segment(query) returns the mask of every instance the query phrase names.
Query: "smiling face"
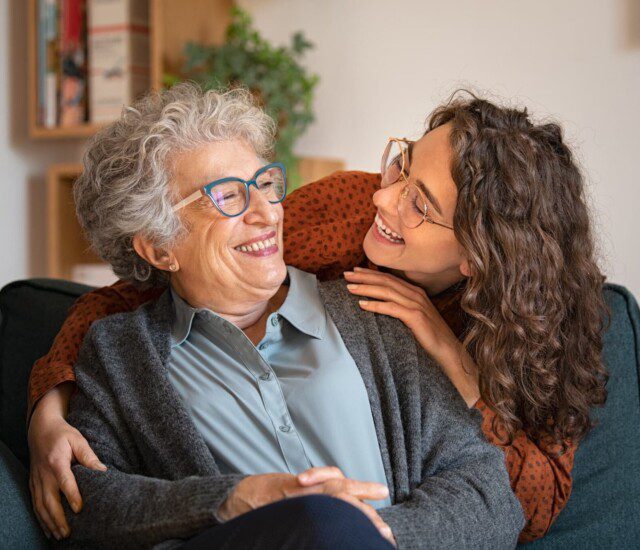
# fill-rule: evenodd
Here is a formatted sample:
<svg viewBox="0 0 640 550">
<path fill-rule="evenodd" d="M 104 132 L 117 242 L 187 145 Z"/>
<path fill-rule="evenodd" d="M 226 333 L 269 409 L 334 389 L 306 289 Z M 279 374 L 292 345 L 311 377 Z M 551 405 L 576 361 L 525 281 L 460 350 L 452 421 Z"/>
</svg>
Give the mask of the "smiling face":
<svg viewBox="0 0 640 550">
<path fill-rule="evenodd" d="M 404 225 L 398 212 L 399 201 L 410 199 L 415 194 L 409 193 L 402 197 L 407 182 L 401 177 L 398 182 L 376 192 L 372 198 L 377 210 L 376 219 L 365 237 L 363 245 L 367 257 L 377 265 L 403 272 L 408 279 L 423 286 L 433 295 L 463 279 L 466 263 L 461 248 L 452 230 L 426 221 L 414 228 L 409 228 Z M 429 132 L 413 145 L 407 178 L 409 182 L 414 183 L 423 191 L 429 216 L 437 221 L 452 225 L 458 192 L 450 171 L 450 165 L 452 152 L 449 138 L 450 126 L 446 124 Z"/>
<path fill-rule="evenodd" d="M 179 269 L 170 277 L 174 288 L 194 306 L 204 306 L 222 313 L 235 314 L 246 310 L 247 306 L 267 300 L 275 294 L 287 275 L 283 257 L 283 239 L 282 235 L 283 213 L 282 205 L 269 203 L 267 197 L 252 186 L 250 190 L 250 202 L 246 212 L 236 217 L 226 217 L 219 212 L 208 197 L 204 197 L 178 211 L 189 233 L 171 249 Z M 180 198 L 184 198 L 208 183 L 226 177 L 238 177 L 249 181 L 262 164 L 251 147 L 243 141 L 233 140 L 207 144 L 192 151 L 178 153 L 172 160 L 173 183 Z"/>
</svg>

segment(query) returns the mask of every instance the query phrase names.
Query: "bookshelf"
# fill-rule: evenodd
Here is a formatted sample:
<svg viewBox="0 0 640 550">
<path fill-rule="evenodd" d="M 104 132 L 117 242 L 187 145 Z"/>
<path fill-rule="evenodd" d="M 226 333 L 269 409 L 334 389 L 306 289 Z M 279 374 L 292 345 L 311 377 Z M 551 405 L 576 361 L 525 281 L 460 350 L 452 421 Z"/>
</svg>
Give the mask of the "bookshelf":
<svg viewBox="0 0 640 550">
<path fill-rule="evenodd" d="M 220 44 L 223 40 L 225 31 L 230 19 L 231 0 L 149 0 L 150 54 L 149 60 L 151 89 L 157 90 L 162 87 L 163 74 L 168 71 L 179 74 L 182 64 L 182 54 L 185 44 L 189 41 L 211 44 Z M 37 9 L 38 0 L 28 0 L 28 91 L 29 95 L 28 122 L 29 136 L 33 139 L 83 139 L 91 136 L 103 125 L 87 123 L 69 127 L 59 127 L 49 128 L 38 124 L 37 117 L 38 100 L 37 75 L 38 59 L 37 40 L 38 32 Z"/>
</svg>

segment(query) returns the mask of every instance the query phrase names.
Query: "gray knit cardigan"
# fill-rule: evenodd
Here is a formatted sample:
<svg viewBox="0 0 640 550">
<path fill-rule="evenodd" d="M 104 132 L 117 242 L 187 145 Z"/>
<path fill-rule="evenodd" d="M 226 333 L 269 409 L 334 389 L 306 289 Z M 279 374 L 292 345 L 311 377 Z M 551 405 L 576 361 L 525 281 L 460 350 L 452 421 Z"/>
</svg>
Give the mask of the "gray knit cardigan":
<svg viewBox="0 0 640 550">
<path fill-rule="evenodd" d="M 171 548 L 217 522 L 214 512 L 244 475 L 222 475 L 213 457 L 168 378 L 166 368 L 170 353 L 170 332 L 173 310 L 168 291 L 158 299 L 132 312 L 113 315 L 94 323 L 84 340 L 76 366 L 77 392 L 71 399 L 69 422 L 80 430 L 109 471 L 94 471 L 77 464 L 73 467 L 85 505 L 78 515 L 65 504 L 72 536 L 58 545 L 73 548 Z M 502 451 L 487 442 L 480 431 L 481 413 L 468 409 L 440 368 L 424 352 L 401 321 L 362 311 L 341 280 L 320 284 L 321 297 L 359 369 L 368 394 L 389 489 L 392 505 L 378 511 L 394 532 L 399 548 L 513 548 L 524 522 L 522 510 L 510 488 Z"/>
</svg>

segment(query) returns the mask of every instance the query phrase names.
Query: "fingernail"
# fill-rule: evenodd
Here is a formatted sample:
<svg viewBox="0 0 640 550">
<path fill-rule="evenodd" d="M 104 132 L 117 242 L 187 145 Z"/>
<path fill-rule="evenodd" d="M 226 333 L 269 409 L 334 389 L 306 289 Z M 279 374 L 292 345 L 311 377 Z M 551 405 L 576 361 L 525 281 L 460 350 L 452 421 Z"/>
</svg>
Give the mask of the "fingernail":
<svg viewBox="0 0 640 550">
<path fill-rule="evenodd" d="M 346 271 L 345 270 L 344 275 L 353 275 L 353 271 Z"/>
<path fill-rule="evenodd" d="M 62 538 L 66 538 L 68 536 L 68 532 L 66 528 L 64 528 L 64 527 L 60 529 L 60 533 Z"/>
<path fill-rule="evenodd" d="M 107 466 L 102 463 L 99 463 L 98 467 L 103 471 L 107 471 Z"/>
<path fill-rule="evenodd" d="M 54 531 L 54 537 L 57 539 L 55 540 L 60 540 L 60 534 L 56 531 Z"/>
<path fill-rule="evenodd" d="M 362 306 L 365 306 L 369 304 L 369 301 L 363 300 L 359 300 L 359 304 Z"/>
<path fill-rule="evenodd" d="M 308 474 L 300 474 L 298 477 L 301 482 L 305 482 L 308 481 Z"/>
<path fill-rule="evenodd" d="M 76 513 L 78 513 L 80 509 L 80 504 L 76 501 L 75 501 L 71 503 L 72 510 Z"/>
<path fill-rule="evenodd" d="M 354 271 L 360 271 L 364 270 L 360 267 L 354 267 L 354 269 L 353 267 Z"/>
<path fill-rule="evenodd" d="M 349 290 L 353 290 L 357 288 L 359 286 L 356 284 L 348 284 L 347 287 Z"/>
</svg>

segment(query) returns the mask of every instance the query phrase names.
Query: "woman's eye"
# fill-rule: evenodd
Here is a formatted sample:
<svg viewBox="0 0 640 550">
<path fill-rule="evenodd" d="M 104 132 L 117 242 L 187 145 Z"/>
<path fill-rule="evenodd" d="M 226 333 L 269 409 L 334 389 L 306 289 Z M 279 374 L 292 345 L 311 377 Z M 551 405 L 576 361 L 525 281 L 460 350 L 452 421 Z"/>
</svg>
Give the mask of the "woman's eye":
<svg viewBox="0 0 640 550">
<path fill-rule="evenodd" d="M 427 206 L 418 198 L 416 198 L 413 202 L 413 206 L 416 211 L 421 215 L 425 215 L 427 211 Z"/>
</svg>

